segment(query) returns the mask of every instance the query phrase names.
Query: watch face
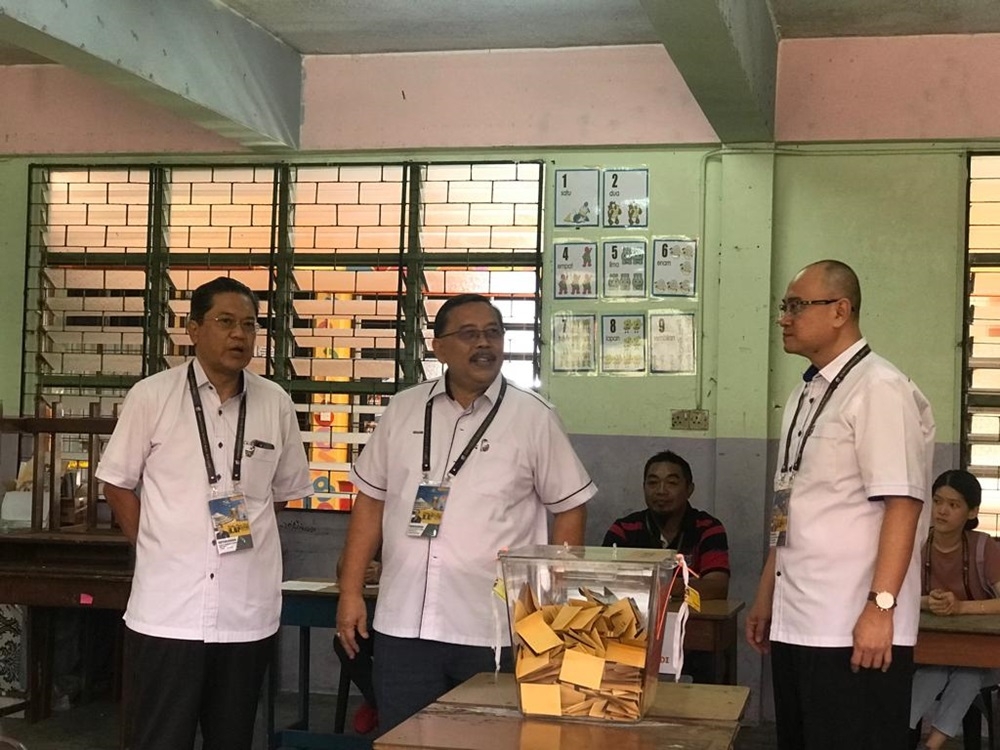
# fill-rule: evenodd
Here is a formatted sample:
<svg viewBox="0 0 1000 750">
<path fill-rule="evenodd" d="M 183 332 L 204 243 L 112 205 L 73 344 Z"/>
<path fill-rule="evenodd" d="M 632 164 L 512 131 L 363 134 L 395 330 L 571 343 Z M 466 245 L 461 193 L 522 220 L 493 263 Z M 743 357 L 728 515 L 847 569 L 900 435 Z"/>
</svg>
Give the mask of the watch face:
<svg viewBox="0 0 1000 750">
<path fill-rule="evenodd" d="M 888 592 L 878 592 L 875 597 L 875 603 L 880 609 L 887 610 L 892 608 L 895 604 L 895 600 L 892 594 Z"/>
</svg>

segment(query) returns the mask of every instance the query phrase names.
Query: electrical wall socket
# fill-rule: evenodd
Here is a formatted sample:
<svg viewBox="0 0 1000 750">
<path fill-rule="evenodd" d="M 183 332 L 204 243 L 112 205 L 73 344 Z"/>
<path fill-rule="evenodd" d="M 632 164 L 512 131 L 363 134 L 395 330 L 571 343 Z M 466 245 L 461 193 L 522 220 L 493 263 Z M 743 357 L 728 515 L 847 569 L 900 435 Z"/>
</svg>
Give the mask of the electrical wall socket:
<svg viewBox="0 0 1000 750">
<path fill-rule="evenodd" d="M 678 430 L 707 431 L 709 428 L 709 411 L 701 409 L 671 410 L 671 429 Z"/>
</svg>

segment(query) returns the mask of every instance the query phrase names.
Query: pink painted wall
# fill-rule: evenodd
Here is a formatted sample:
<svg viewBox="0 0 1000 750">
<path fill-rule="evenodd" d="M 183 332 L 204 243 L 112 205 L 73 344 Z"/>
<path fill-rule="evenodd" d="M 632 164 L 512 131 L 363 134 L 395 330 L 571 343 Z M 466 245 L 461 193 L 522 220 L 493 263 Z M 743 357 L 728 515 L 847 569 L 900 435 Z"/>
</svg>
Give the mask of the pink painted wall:
<svg viewBox="0 0 1000 750">
<path fill-rule="evenodd" d="M 345 56 L 308 56 L 304 65 L 304 118 L 300 144 L 303 150 L 349 150 L 388 149 L 629 145 L 718 143 L 718 139 L 662 45 L 643 45 L 615 47 Z"/>
<path fill-rule="evenodd" d="M 240 144 L 210 132 L 161 107 L 146 103 L 124 91 L 58 65 L 20 65 L 16 66 L 0 66 L 0 88 L 4 101 L 0 114 L 0 155 L 45 155 L 68 154 L 246 152 Z"/>
<path fill-rule="evenodd" d="M 799 39 L 781 41 L 779 49 L 776 114 L 776 140 L 785 142 L 968 139 L 1000 137 L 1000 34 L 871 38 Z"/>
</svg>

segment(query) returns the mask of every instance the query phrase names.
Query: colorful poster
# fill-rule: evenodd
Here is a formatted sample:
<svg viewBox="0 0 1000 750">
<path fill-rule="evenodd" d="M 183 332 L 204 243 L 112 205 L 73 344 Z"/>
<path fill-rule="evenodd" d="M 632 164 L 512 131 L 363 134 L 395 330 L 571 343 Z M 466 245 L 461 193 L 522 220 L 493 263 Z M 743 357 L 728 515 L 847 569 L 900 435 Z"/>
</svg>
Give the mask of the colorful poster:
<svg viewBox="0 0 1000 750">
<path fill-rule="evenodd" d="M 696 292 L 696 267 L 697 241 L 685 238 L 662 238 L 653 240 L 652 285 L 652 296 L 694 296 Z"/>
<path fill-rule="evenodd" d="M 554 372 L 594 372 L 596 368 L 596 315 L 578 315 L 556 313 L 552 319 L 552 351 Z"/>
<path fill-rule="evenodd" d="M 600 174 L 599 169 L 568 169 L 564 170 L 555 170 L 555 227 L 579 226 L 600 226 L 600 192 L 599 188 Z"/>
<path fill-rule="evenodd" d="M 604 315 L 602 319 L 602 339 L 601 368 L 604 373 L 627 372 L 644 372 L 646 367 L 645 319 L 643 315 Z"/>
<path fill-rule="evenodd" d="M 595 260 L 596 250 L 596 243 L 556 243 L 554 247 L 555 259 L 554 265 L 555 269 L 554 278 L 555 287 L 554 294 L 555 299 L 595 299 L 597 295 L 597 285 Z"/>
<path fill-rule="evenodd" d="M 619 228 L 644 228 L 649 226 L 649 202 L 648 169 L 612 169 L 603 171 L 603 186 L 604 226 Z"/>
<path fill-rule="evenodd" d="M 603 242 L 603 297 L 645 297 L 647 293 L 646 288 L 646 240 L 625 241 L 613 240 Z"/>
<path fill-rule="evenodd" d="M 650 343 L 650 371 L 654 373 L 696 373 L 695 358 L 694 325 L 694 315 L 689 313 L 671 312 L 650 313 L 649 337 Z"/>
</svg>

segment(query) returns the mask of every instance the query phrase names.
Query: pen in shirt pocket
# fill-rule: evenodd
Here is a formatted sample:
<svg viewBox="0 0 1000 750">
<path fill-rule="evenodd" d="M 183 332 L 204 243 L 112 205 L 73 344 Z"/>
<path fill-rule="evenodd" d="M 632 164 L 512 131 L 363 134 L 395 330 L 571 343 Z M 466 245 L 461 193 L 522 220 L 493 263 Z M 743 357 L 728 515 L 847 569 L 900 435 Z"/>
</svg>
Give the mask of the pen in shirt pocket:
<svg viewBox="0 0 1000 750">
<path fill-rule="evenodd" d="M 245 452 L 246 457 L 252 457 L 258 447 L 265 450 L 274 450 L 274 445 L 265 441 L 255 439 L 247 442 L 247 446 Z"/>
</svg>

